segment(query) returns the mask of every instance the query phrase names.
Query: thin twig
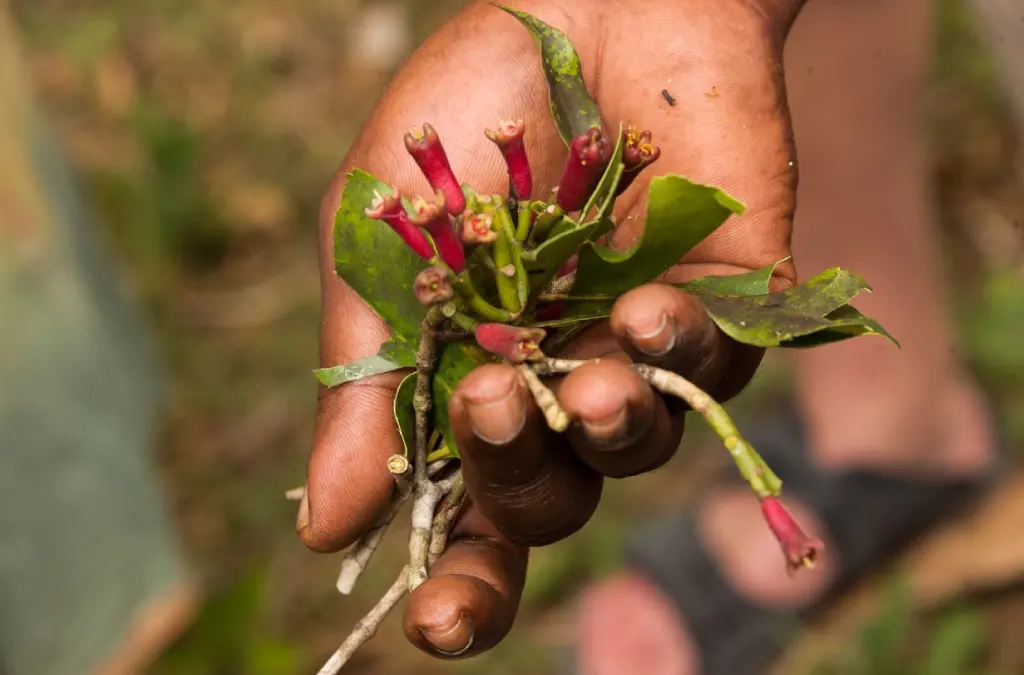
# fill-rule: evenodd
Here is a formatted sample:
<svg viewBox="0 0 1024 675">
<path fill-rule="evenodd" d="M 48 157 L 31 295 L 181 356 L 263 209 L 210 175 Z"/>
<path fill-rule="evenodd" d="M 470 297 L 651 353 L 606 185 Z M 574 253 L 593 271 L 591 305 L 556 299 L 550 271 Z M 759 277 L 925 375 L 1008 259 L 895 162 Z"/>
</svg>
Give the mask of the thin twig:
<svg viewBox="0 0 1024 675">
<path fill-rule="evenodd" d="M 338 591 L 345 595 L 349 594 L 364 571 L 388 529 L 412 491 L 412 481 L 407 481 L 397 484 L 397 488 L 393 496 L 389 509 L 375 527 L 360 538 L 350 549 L 343 559 L 336 584 Z"/>
<path fill-rule="evenodd" d="M 742 436 L 724 408 L 707 393 L 688 380 L 673 372 L 643 364 L 633 364 L 633 369 L 653 387 L 663 393 L 675 396 L 683 400 L 696 412 L 700 414 L 721 439 L 741 474 L 760 498 L 780 495 L 782 482 L 751 445 Z M 548 359 L 532 366 L 537 375 L 550 375 L 570 372 L 583 365 L 586 361 L 559 359 Z"/>
<path fill-rule="evenodd" d="M 404 566 L 393 584 L 366 616 L 358 622 L 350 634 L 338 649 L 316 675 L 336 675 L 358 649 L 372 637 L 386 617 L 408 591 L 408 566 Z"/>
<path fill-rule="evenodd" d="M 557 432 L 565 431 L 568 427 L 570 422 L 569 416 L 560 405 L 554 394 L 539 378 L 532 368 L 526 365 L 519 365 L 519 369 L 531 394 L 544 415 L 548 425 L 551 429 Z"/>
<path fill-rule="evenodd" d="M 422 324 L 422 333 L 417 358 L 417 378 L 413 401 L 415 413 L 414 500 L 411 519 L 412 528 L 409 541 L 410 558 L 408 580 L 410 592 L 419 586 L 427 578 L 427 559 L 432 522 L 437 505 L 442 496 L 441 488 L 429 478 L 426 461 L 430 429 L 431 391 L 431 380 L 437 357 L 437 342 L 436 331 L 443 321 L 444 317 L 440 308 L 435 305 L 428 313 Z"/>
<path fill-rule="evenodd" d="M 428 567 L 432 567 L 447 547 L 447 542 L 454 520 L 461 508 L 465 495 L 465 486 L 461 470 L 452 475 L 451 486 L 445 498 L 440 505 L 434 519 L 432 526 L 432 534 L 428 551 Z"/>
</svg>

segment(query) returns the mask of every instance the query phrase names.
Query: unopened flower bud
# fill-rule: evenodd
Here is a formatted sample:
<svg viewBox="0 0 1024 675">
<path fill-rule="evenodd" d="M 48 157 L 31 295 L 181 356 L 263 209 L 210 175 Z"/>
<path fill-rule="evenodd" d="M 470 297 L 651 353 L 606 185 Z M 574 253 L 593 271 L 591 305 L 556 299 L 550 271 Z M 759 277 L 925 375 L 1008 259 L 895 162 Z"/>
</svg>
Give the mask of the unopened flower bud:
<svg viewBox="0 0 1024 675">
<path fill-rule="evenodd" d="M 616 189 L 616 196 L 621 195 L 632 183 L 638 174 L 645 168 L 656 161 L 660 156 L 661 152 L 659 148 L 651 143 L 652 135 L 648 129 L 638 133 L 635 127 L 629 126 L 623 133 L 623 161 L 624 169 L 622 177 Z"/>
<path fill-rule="evenodd" d="M 389 225 L 418 256 L 428 260 L 434 256 L 434 249 L 424 232 L 413 222 L 402 206 L 399 193 L 397 188 L 392 188 L 392 195 L 385 195 L 375 192 L 370 206 L 364 210 L 368 217 L 382 221 Z"/>
<path fill-rule="evenodd" d="M 465 207 L 465 197 L 451 166 L 445 150 L 435 129 L 429 124 L 424 123 L 422 129 L 414 128 L 404 136 L 406 149 L 416 162 L 433 190 L 442 192 L 449 212 L 453 215 L 461 214 Z"/>
<path fill-rule="evenodd" d="M 786 559 L 787 570 L 791 576 L 802 567 L 812 568 L 824 549 L 823 543 L 818 539 L 809 537 L 805 534 L 792 516 L 785 508 L 779 499 L 774 497 L 766 497 L 761 500 L 761 507 L 763 515 L 769 527 L 779 542 Z"/>
<path fill-rule="evenodd" d="M 577 211 L 585 206 L 602 175 L 607 163 L 607 146 L 599 127 L 592 127 L 584 133 L 572 139 L 561 179 L 557 191 L 557 203 L 567 212 Z"/>
<path fill-rule="evenodd" d="M 532 191 L 532 174 L 525 148 L 524 140 L 525 124 L 523 120 L 500 119 L 496 130 L 486 129 L 485 134 L 491 141 L 495 143 L 505 159 L 511 183 L 517 200 L 528 200 Z"/>
<path fill-rule="evenodd" d="M 439 266 L 434 266 L 422 270 L 415 279 L 414 290 L 419 303 L 429 306 L 450 300 L 454 297 L 454 289 L 448 277 L 448 270 Z"/>
<path fill-rule="evenodd" d="M 431 201 L 418 197 L 412 201 L 413 214 L 410 218 L 413 223 L 425 229 L 432 237 L 442 260 L 457 273 L 461 273 L 465 268 L 465 256 L 463 246 L 455 232 L 446 207 L 446 198 L 441 191 L 437 191 Z"/>
<path fill-rule="evenodd" d="M 544 357 L 539 345 L 546 335 L 544 329 L 512 326 L 498 323 L 482 323 L 475 329 L 475 338 L 480 347 L 490 352 L 503 357 L 513 363 L 522 363 L 528 361 L 541 361 Z"/>
<path fill-rule="evenodd" d="M 494 227 L 494 215 L 490 212 L 486 212 L 480 213 L 469 210 L 463 213 L 462 224 L 462 237 L 463 241 L 469 244 L 485 244 L 493 242 L 497 239 L 498 234 Z"/>
</svg>

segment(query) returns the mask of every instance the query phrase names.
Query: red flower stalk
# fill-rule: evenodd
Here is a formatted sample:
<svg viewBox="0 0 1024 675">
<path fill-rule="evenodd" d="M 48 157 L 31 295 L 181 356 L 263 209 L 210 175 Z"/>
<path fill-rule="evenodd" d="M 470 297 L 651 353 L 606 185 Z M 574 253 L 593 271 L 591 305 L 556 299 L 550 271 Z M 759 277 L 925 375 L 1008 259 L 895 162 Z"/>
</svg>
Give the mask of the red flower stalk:
<svg viewBox="0 0 1024 675">
<path fill-rule="evenodd" d="M 561 180 L 557 190 L 557 203 L 567 212 L 577 211 L 583 208 L 603 173 L 608 158 L 607 147 L 599 127 L 591 127 L 588 131 L 572 139 Z"/>
<path fill-rule="evenodd" d="M 621 195 L 632 183 L 638 174 L 645 168 L 656 161 L 660 156 L 661 149 L 651 143 L 652 135 L 648 129 L 638 133 L 635 127 L 631 126 L 623 132 L 623 157 L 624 171 L 616 192 L 616 196 Z"/>
<path fill-rule="evenodd" d="M 541 351 L 539 345 L 546 335 L 544 329 L 520 327 L 497 323 L 482 323 L 475 329 L 475 337 L 478 344 L 485 350 L 503 357 L 514 363 L 522 363 L 526 361 L 541 361 L 545 356 Z"/>
<path fill-rule="evenodd" d="M 414 290 L 419 302 L 428 306 L 450 300 L 454 297 L 454 289 L 448 277 L 448 270 L 441 266 L 432 266 L 421 271 L 415 279 Z"/>
<path fill-rule="evenodd" d="M 370 206 L 363 211 L 370 218 L 383 221 L 389 225 L 417 255 L 428 260 L 434 256 L 434 249 L 425 233 L 412 221 L 402 206 L 398 189 L 392 186 L 392 194 L 385 196 L 376 191 Z"/>
<path fill-rule="evenodd" d="M 497 130 L 486 129 L 484 134 L 497 145 L 506 162 L 511 182 L 515 191 L 515 195 L 518 200 L 529 200 L 532 189 L 532 175 L 523 138 L 525 130 L 525 122 L 521 120 L 504 119 L 499 119 Z"/>
<path fill-rule="evenodd" d="M 791 576 L 802 567 L 812 568 L 824 550 L 824 544 L 818 539 L 809 537 L 805 534 L 792 516 L 785 508 L 779 499 L 774 497 L 766 497 L 761 500 L 761 507 L 764 518 L 778 541 L 786 558 L 787 570 Z"/>
<path fill-rule="evenodd" d="M 424 123 L 422 130 L 414 128 L 403 137 L 407 150 L 416 162 L 434 191 L 441 191 L 444 195 L 448 210 L 453 216 L 462 213 L 465 208 L 465 197 L 450 164 L 446 153 L 435 129 L 429 124 Z"/>
<path fill-rule="evenodd" d="M 462 219 L 462 240 L 469 244 L 484 244 L 491 243 L 497 239 L 498 233 L 494 228 L 494 214 L 489 212 L 478 213 L 467 209 L 464 213 Z"/>
<path fill-rule="evenodd" d="M 432 202 L 419 197 L 413 200 L 412 205 L 413 214 L 410 218 L 411 222 L 427 230 L 433 239 L 442 260 L 458 274 L 465 270 L 465 256 L 462 243 L 456 234 L 446 208 L 446 199 L 442 191 L 437 191 Z"/>
</svg>

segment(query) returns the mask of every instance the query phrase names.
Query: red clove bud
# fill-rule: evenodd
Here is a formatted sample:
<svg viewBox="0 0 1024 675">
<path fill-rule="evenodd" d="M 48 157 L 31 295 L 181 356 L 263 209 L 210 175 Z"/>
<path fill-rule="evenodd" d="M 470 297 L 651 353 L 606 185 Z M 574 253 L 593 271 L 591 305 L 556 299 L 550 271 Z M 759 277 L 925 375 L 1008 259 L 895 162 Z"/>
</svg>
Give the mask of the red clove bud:
<svg viewBox="0 0 1024 675">
<path fill-rule="evenodd" d="M 511 326 L 506 324 L 494 323 L 482 323 L 475 329 L 475 337 L 477 342 L 483 349 L 503 357 L 514 363 L 522 363 L 526 361 L 539 361 L 545 358 L 538 344 L 545 338 L 546 333 L 543 329 Z"/>
<path fill-rule="evenodd" d="M 659 148 L 651 143 L 652 134 L 648 129 L 638 133 L 635 127 L 631 126 L 623 131 L 623 161 L 624 169 L 622 177 L 616 190 L 616 196 L 621 195 L 632 183 L 638 174 L 645 168 L 656 161 L 660 156 L 661 152 Z"/>
<path fill-rule="evenodd" d="M 484 134 L 497 145 L 505 160 L 516 198 L 521 201 L 529 199 L 532 191 L 532 175 L 523 139 L 526 125 L 522 119 L 514 120 L 501 118 L 498 122 L 497 130 L 486 129 Z"/>
<path fill-rule="evenodd" d="M 376 191 L 370 206 L 363 211 L 370 218 L 383 221 L 391 227 L 416 254 L 425 259 L 430 260 L 434 255 L 434 249 L 425 233 L 412 221 L 402 206 L 398 189 L 392 186 L 392 194 L 385 196 Z"/>
<path fill-rule="evenodd" d="M 592 127 L 584 133 L 572 139 L 561 179 L 557 191 L 557 203 L 567 212 L 577 211 L 585 206 L 588 199 L 602 176 L 608 159 L 606 145 L 600 127 Z"/>
<path fill-rule="evenodd" d="M 462 240 L 469 244 L 484 244 L 491 243 L 497 239 L 498 233 L 494 228 L 494 218 L 493 213 L 489 212 L 478 213 L 467 209 L 462 216 Z"/>
<path fill-rule="evenodd" d="M 449 212 L 453 215 L 463 213 L 466 201 L 462 189 L 451 167 L 447 155 L 436 131 L 431 125 L 425 123 L 421 129 L 414 128 L 404 136 L 405 147 L 420 168 L 433 190 L 443 192 Z"/>
<path fill-rule="evenodd" d="M 824 548 L 824 544 L 818 539 L 809 537 L 805 534 L 792 516 L 785 508 L 779 499 L 774 497 L 766 497 L 761 500 L 761 507 L 763 515 L 768 525 L 779 542 L 786 559 L 787 571 L 791 575 L 803 567 L 812 568 L 819 558 Z"/>
<path fill-rule="evenodd" d="M 425 229 L 432 237 L 442 260 L 458 274 L 465 270 L 465 256 L 462 243 L 455 232 L 446 205 L 446 196 L 440 191 L 436 191 L 431 202 L 419 197 L 413 199 L 411 222 Z"/>
<path fill-rule="evenodd" d="M 454 296 L 454 289 L 448 277 L 448 270 L 440 266 L 433 266 L 423 270 L 417 275 L 414 285 L 414 291 L 419 302 L 428 306 L 451 300 Z"/>
</svg>

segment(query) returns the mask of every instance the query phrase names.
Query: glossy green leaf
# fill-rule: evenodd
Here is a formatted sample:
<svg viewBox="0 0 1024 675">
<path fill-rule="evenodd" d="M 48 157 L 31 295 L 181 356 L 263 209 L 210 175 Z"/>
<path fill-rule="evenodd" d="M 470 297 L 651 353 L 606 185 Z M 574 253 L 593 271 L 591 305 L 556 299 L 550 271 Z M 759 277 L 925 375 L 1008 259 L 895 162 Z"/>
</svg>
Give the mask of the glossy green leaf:
<svg viewBox="0 0 1024 675">
<path fill-rule="evenodd" d="M 767 294 L 770 289 L 770 280 L 778 264 L 790 259 L 786 258 L 777 262 L 773 265 L 749 272 L 735 275 L 710 275 L 675 285 L 693 294 L 704 292 L 722 295 L 756 295 Z"/>
<path fill-rule="evenodd" d="M 623 147 L 623 138 L 622 127 L 620 123 L 615 147 L 603 174 L 601 178 L 580 214 L 580 221 L 584 220 L 594 207 L 600 210 L 594 219 L 600 219 L 609 213 L 614 203 L 614 193 L 622 177 L 624 166 L 622 161 Z"/>
<path fill-rule="evenodd" d="M 512 15 L 529 30 L 541 53 L 542 68 L 548 85 L 550 106 L 555 124 L 560 136 L 567 146 L 574 137 L 586 132 L 590 127 L 601 127 L 600 113 L 596 103 L 591 96 L 584 80 L 579 55 L 565 34 L 528 13 L 492 3 L 496 7 Z"/>
<path fill-rule="evenodd" d="M 382 317 L 389 327 L 393 338 L 416 344 L 426 309 L 415 298 L 413 286 L 417 274 L 427 263 L 410 250 L 397 234 L 385 224 L 367 217 L 363 211 L 371 202 L 377 190 L 382 194 L 391 194 L 391 187 L 363 170 L 355 170 L 348 174 L 341 203 L 336 214 L 334 236 L 335 272 Z"/>
<path fill-rule="evenodd" d="M 448 415 L 448 404 L 452 394 L 459 381 L 477 366 L 487 363 L 496 362 L 498 358 L 473 344 L 467 343 L 447 343 L 442 349 L 432 383 L 432 422 L 435 429 L 439 429 L 452 453 L 458 456 L 458 450 L 452 433 Z"/>
<path fill-rule="evenodd" d="M 705 292 L 696 294 L 713 320 L 725 333 L 742 343 L 762 347 L 797 346 L 814 346 L 813 335 L 824 334 L 820 339 L 830 341 L 858 335 L 877 334 L 892 339 L 878 324 L 847 305 L 861 290 L 871 290 L 863 279 L 854 273 L 833 267 L 804 283 L 784 291 L 762 295 L 721 295 Z"/>
<path fill-rule="evenodd" d="M 402 380 L 396 392 L 393 407 L 393 412 L 404 447 L 406 456 L 409 457 L 413 447 L 415 436 L 415 411 L 412 403 L 418 375 L 414 372 Z"/>
<path fill-rule="evenodd" d="M 667 175 L 652 179 L 644 231 L 640 240 L 628 250 L 618 251 L 592 243 L 581 251 L 574 293 L 585 294 L 605 294 L 620 293 L 653 280 L 678 263 L 681 258 L 725 222 L 730 215 L 743 213 L 744 205 L 717 188 L 694 183 L 679 175 Z"/>
</svg>

